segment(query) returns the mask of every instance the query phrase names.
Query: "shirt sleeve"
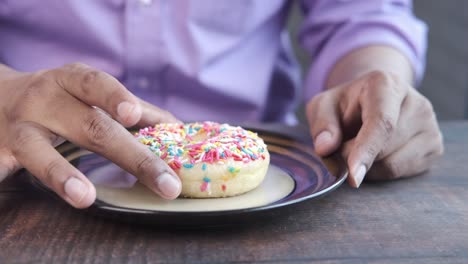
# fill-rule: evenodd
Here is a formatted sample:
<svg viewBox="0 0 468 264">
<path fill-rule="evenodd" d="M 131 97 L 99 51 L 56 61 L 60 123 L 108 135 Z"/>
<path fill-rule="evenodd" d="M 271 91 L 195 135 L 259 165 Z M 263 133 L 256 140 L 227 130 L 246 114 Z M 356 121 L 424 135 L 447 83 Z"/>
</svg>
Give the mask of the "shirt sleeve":
<svg viewBox="0 0 468 264">
<path fill-rule="evenodd" d="M 340 58 L 355 49 L 370 45 L 386 45 L 395 48 L 404 54 L 412 64 L 417 84 L 421 81 L 424 72 L 425 62 L 427 28 L 425 23 L 416 18 L 412 12 L 412 0 L 302 0 L 302 6 L 306 15 L 300 32 L 299 39 L 304 48 L 309 52 L 313 60 L 305 80 L 305 99 L 309 99 L 324 89 L 327 76 L 331 69 Z"/>
</svg>

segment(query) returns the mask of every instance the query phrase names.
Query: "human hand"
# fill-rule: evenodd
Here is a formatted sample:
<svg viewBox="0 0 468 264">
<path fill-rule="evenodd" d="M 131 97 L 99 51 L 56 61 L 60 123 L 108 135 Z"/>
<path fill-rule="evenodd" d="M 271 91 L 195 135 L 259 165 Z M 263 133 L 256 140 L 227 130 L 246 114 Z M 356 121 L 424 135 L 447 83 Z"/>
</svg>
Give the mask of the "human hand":
<svg viewBox="0 0 468 264">
<path fill-rule="evenodd" d="M 181 191 L 181 184 L 179 178 L 169 166 L 133 137 L 124 127 L 153 125 L 160 122 L 180 122 L 169 113 L 139 99 L 128 91 L 124 86 L 111 76 L 82 64 L 70 64 L 60 68 L 32 73 L 20 73 L 0 64 L 0 181 L 21 167 L 24 167 L 71 205 L 78 208 L 88 207 L 94 202 L 96 195 L 95 187 L 84 175 L 65 160 L 54 148 L 63 138 L 94 152 L 101 154 L 135 176 L 150 189 L 165 199 L 175 199 Z"/>
<path fill-rule="evenodd" d="M 428 169 L 433 161 L 443 154 L 443 139 L 431 103 L 415 89 L 392 74 L 380 71 L 373 71 L 356 80 L 337 86 L 322 93 L 313 98 L 306 106 L 306 112 L 315 146 L 316 151 L 320 156 L 325 156 L 340 149 L 347 162 L 350 173 L 348 180 L 352 187 L 359 187 L 365 175 L 368 180 L 385 180 L 411 176 L 421 173 Z"/>
</svg>

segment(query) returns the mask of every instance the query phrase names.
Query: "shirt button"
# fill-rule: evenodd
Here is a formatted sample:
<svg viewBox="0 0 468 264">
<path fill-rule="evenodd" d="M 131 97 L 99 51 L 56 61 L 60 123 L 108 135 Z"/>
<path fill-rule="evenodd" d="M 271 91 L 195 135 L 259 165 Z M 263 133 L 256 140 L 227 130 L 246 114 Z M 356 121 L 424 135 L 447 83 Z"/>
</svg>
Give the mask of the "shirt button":
<svg viewBox="0 0 468 264">
<path fill-rule="evenodd" d="M 148 79 L 149 78 L 143 77 L 142 77 L 138 79 L 138 87 L 143 90 L 147 90 L 149 87 L 150 83 Z"/>
<path fill-rule="evenodd" d="M 152 4 L 153 0 L 139 0 L 140 4 L 144 6 L 150 6 Z"/>
</svg>

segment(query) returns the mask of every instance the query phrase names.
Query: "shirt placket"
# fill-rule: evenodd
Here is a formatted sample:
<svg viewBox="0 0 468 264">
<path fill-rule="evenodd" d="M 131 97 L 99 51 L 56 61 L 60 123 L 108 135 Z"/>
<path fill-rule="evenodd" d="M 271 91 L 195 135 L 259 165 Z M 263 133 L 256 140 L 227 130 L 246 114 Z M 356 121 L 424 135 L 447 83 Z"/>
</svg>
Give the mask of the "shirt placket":
<svg viewBox="0 0 468 264">
<path fill-rule="evenodd" d="M 140 93 L 157 94 L 162 95 L 162 90 L 158 80 L 158 75 L 164 67 L 166 62 L 164 47 L 161 31 L 161 14 L 164 0 L 128 0 L 127 4 L 125 21 L 126 31 L 126 51 L 127 81 L 129 86 Z"/>
</svg>

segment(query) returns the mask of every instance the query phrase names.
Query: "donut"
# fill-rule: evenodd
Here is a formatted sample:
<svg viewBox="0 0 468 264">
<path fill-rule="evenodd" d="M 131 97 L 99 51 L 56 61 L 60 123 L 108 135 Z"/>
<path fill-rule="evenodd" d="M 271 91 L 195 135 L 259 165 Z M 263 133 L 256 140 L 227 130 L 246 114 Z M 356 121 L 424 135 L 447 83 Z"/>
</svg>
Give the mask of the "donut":
<svg viewBox="0 0 468 264">
<path fill-rule="evenodd" d="M 260 185 L 266 174 L 270 161 L 270 157 L 264 141 L 255 133 L 239 127 L 207 121 L 182 124 L 158 124 L 154 126 L 141 129 L 135 135 L 139 142 L 143 143 L 155 154 L 166 162 L 181 178 L 182 186 L 181 196 L 189 198 L 213 198 L 235 196 L 250 191 Z"/>
</svg>

